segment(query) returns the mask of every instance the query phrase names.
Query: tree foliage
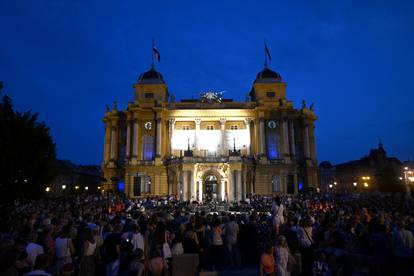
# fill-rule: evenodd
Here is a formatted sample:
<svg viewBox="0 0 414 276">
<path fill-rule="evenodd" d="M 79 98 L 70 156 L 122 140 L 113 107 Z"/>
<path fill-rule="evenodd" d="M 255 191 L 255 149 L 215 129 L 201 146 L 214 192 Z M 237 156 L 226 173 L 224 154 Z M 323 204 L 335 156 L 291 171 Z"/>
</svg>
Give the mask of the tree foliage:
<svg viewBox="0 0 414 276">
<path fill-rule="evenodd" d="M 45 188 L 54 176 L 55 168 L 56 154 L 55 145 L 52 140 L 48 127 L 42 122 L 38 122 L 38 113 L 33 113 L 29 111 L 22 113 L 14 110 L 11 99 L 6 95 L 4 95 L 0 104 L 0 200 L 9 201 L 19 198 L 36 198 L 44 194 Z"/>
</svg>

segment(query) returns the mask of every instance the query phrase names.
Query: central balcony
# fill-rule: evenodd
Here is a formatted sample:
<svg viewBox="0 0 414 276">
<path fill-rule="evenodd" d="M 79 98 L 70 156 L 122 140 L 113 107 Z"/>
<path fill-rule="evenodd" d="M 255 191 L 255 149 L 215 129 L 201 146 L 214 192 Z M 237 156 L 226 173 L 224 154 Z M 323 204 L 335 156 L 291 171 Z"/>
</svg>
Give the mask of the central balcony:
<svg viewBox="0 0 414 276">
<path fill-rule="evenodd" d="M 203 157 L 197 156 L 185 156 L 181 157 L 171 157 L 165 160 L 164 163 L 166 165 L 174 164 L 191 163 L 195 164 L 196 163 L 234 163 L 238 162 L 251 163 L 253 162 L 253 158 L 242 156 L 207 156 Z"/>
</svg>

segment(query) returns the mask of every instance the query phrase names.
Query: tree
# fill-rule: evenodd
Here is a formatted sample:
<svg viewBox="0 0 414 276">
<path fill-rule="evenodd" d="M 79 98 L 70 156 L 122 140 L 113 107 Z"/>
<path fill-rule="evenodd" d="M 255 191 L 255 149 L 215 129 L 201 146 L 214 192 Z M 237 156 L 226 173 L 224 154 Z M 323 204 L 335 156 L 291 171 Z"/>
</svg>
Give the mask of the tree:
<svg viewBox="0 0 414 276">
<path fill-rule="evenodd" d="M 38 113 L 33 113 L 29 111 L 22 113 L 14 110 L 11 99 L 6 95 L 4 95 L 0 104 L 0 200 L 5 201 L 11 201 L 18 198 L 37 198 L 44 194 L 45 188 L 54 176 L 55 170 L 56 150 L 47 126 L 42 122 L 38 122 Z M 0 90 L 2 86 L 0 83 Z"/>
</svg>

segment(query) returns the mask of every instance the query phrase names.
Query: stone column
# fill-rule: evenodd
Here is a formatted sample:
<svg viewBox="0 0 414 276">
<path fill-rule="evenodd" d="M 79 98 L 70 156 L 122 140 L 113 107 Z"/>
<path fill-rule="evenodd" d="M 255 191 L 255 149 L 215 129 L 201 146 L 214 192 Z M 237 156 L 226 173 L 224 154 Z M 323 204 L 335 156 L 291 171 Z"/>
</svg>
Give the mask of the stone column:
<svg viewBox="0 0 414 276">
<path fill-rule="evenodd" d="M 162 122 L 161 118 L 158 118 L 157 121 L 156 138 L 156 156 L 159 157 L 160 157 L 162 152 L 161 149 L 162 141 L 161 137 L 162 133 Z"/>
<path fill-rule="evenodd" d="M 294 128 L 294 123 L 292 119 L 289 124 L 290 132 L 290 147 L 291 157 L 294 158 L 295 156 L 295 145 Z"/>
<path fill-rule="evenodd" d="M 310 157 L 310 152 L 309 135 L 309 127 L 306 123 L 305 127 L 304 132 L 305 154 L 306 159 L 309 159 Z"/>
<path fill-rule="evenodd" d="M 295 171 L 294 178 L 294 193 L 297 194 L 298 192 L 298 176 L 296 172 Z"/>
<path fill-rule="evenodd" d="M 183 171 L 182 174 L 183 179 L 182 182 L 183 188 L 182 186 L 183 194 L 183 200 L 185 201 L 189 200 L 188 195 L 188 171 Z"/>
<path fill-rule="evenodd" d="M 259 133 L 260 149 L 260 153 L 261 155 L 265 155 L 265 123 L 263 118 L 261 119 L 260 120 Z"/>
<path fill-rule="evenodd" d="M 247 178 L 247 172 L 245 169 L 242 174 L 242 200 L 246 200 L 246 190 L 247 184 L 246 186 L 247 182 L 246 184 Z"/>
<path fill-rule="evenodd" d="M 172 140 L 173 135 L 175 126 L 175 118 L 170 118 L 169 121 L 169 138 L 170 152 L 170 156 L 173 155 Z"/>
<path fill-rule="evenodd" d="M 105 138 L 104 155 L 104 161 L 106 162 L 110 159 L 111 141 L 111 129 L 108 123 L 107 122 L 105 129 Z"/>
<path fill-rule="evenodd" d="M 190 200 L 196 200 L 196 189 L 195 184 L 194 175 L 193 171 L 189 171 L 190 176 L 189 189 L 189 194 Z"/>
<path fill-rule="evenodd" d="M 287 119 L 283 119 L 282 127 L 283 131 L 283 152 L 284 156 L 289 156 L 289 136 L 288 123 Z"/>
<path fill-rule="evenodd" d="M 139 124 L 137 120 L 135 120 L 133 124 L 132 147 L 132 156 L 136 158 L 138 158 L 138 153 L 139 135 Z"/>
<path fill-rule="evenodd" d="M 237 170 L 236 173 L 236 199 L 238 203 L 242 198 L 242 175 L 240 170 Z"/>
<path fill-rule="evenodd" d="M 199 134 L 200 130 L 201 120 L 200 118 L 197 118 L 194 120 L 195 124 L 195 145 L 196 155 L 200 155 L 199 150 L 200 150 L 199 147 Z"/>
<path fill-rule="evenodd" d="M 253 195 L 255 194 L 254 183 L 254 173 L 255 172 L 251 171 L 250 176 L 250 184 L 251 194 Z"/>
<path fill-rule="evenodd" d="M 226 186 L 225 188 L 226 182 L 223 178 L 221 181 L 221 187 L 220 185 L 221 191 L 221 201 L 224 201 L 225 200 Z"/>
<path fill-rule="evenodd" d="M 201 202 L 202 202 L 203 198 L 203 193 L 202 180 L 198 180 L 198 201 Z"/>
<path fill-rule="evenodd" d="M 249 118 L 245 118 L 245 123 L 246 131 L 248 135 L 248 144 L 246 146 L 246 152 L 247 150 L 246 154 L 248 157 L 251 153 L 251 141 L 250 137 L 251 137 L 250 129 L 250 125 L 251 119 Z"/>
<path fill-rule="evenodd" d="M 310 139 L 309 138 L 310 148 L 310 156 L 312 161 L 316 161 L 316 148 L 314 132 L 314 128 L 315 128 L 313 124 L 312 124 L 308 127 L 310 127 L 309 131 L 309 135 Z"/>
<path fill-rule="evenodd" d="M 128 158 L 130 157 L 131 149 L 130 144 L 131 146 L 131 124 L 130 120 L 127 120 L 126 125 L 127 123 L 127 127 L 126 142 L 126 157 Z"/>
<path fill-rule="evenodd" d="M 221 146 L 220 144 L 221 150 L 221 154 L 224 156 L 228 154 L 226 154 L 225 139 L 225 126 L 226 120 L 225 118 L 221 118 L 220 121 L 221 137 Z"/>
<path fill-rule="evenodd" d="M 234 185 L 236 185 L 234 178 L 234 174 L 232 170 L 231 172 L 230 170 L 229 175 L 227 192 L 228 197 L 228 201 L 231 202 L 234 200 Z"/>
<path fill-rule="evenodd" d="M 117 144 L 116 133 L 116 129 L 115 127 L 111 127 L 111 136 L 110 153 L 110 159 L 115 159 L 116 157 L 116 148 Z"/>
</svg>

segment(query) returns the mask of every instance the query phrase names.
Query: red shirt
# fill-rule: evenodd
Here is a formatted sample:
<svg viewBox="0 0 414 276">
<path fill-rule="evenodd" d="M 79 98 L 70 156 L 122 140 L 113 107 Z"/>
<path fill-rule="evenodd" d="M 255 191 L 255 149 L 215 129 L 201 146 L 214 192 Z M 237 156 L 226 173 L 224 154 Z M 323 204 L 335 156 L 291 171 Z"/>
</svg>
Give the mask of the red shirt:
<svg viewBox="0 0 414 276">
<path fill-rule="evenodd" d="M 271 254 L 264 253 L 261 257 L 261 263 L 263 267 L 264 272 L 268 274 L 276 272 L 275 271 L 275 261 L 273 255 Z"/>
</svg>

